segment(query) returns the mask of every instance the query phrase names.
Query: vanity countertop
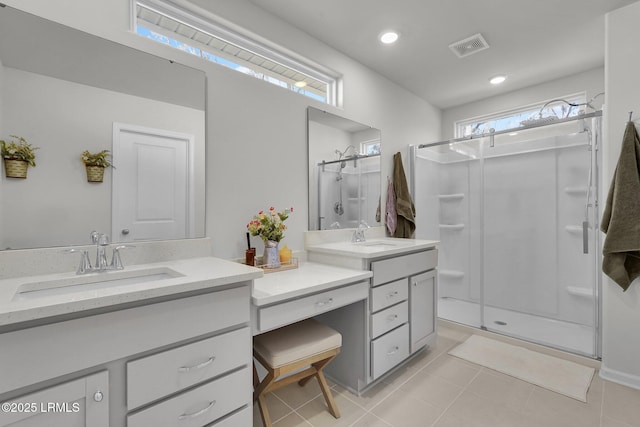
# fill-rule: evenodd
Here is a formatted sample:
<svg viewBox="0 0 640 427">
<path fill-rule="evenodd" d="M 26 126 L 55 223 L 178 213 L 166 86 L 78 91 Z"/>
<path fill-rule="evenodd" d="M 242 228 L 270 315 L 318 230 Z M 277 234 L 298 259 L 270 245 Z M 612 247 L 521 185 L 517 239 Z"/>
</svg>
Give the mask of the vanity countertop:
<svg viewBox="0 0 640 427">
<path fill-rule="evenodd" d="M 387 237 L 370 239 L 364 242 L 338 241 L 323 243 L 311 244 L 306 247 L 307 251 L 365 259 L 375 258 L 394 255 L 398 255 L 410 252 L 432 248 L 440 242 L 433 240 L 394 238 Z"/>
<path fill-rule="evenodd" d="M 373 275 L 370 271 L 355 270 L 318 263 L 310 262 L 304 262 L 296 269 L 267 274 L 254 281 L 254 288 L 252 292 L 252 305 L 257 306 L 269 305 L 290 299 L 308 295 L 341 286 L 368 279 Z"/>
<path fill-rule="evenodd" d="M 200 257 L 128 266 L 123 270 L 77 275 L 73 272 L 11 278 L 0 280 L 0 327 L 30 321 L 133 302 L 214 288 L 259 278 L 263 275 L 262 270 L 234 262 L 211 257 Z M 116 285 L 98 286 L 73 285 L 98 279 L 100 284 L 112 278 L 117 280 Z M 29 292 L 28 289 L 41 289 L 43 283 L 53 283 L 44 287 L 54 288 L 38 292 Z M 139 281 L 131 277 L 149 277 L 154 273 L 153 280 Z"/>
</svg>

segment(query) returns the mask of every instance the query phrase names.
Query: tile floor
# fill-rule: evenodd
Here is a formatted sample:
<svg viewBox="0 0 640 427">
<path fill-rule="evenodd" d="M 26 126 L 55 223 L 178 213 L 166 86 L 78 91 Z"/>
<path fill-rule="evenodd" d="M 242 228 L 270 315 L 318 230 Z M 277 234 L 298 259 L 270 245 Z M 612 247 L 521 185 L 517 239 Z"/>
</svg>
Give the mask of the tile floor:
<svg viewBox="0 0 640 427">
<path fill-rule="evenodd" d="M 312 381 L 303 388 L 293 384 L 268 395 L 267 399 L 274 427 L 343 426 L 366 427 L 477 427 L 640 427 L 640 390 L 631 389 L 603 380 L 596 374 L 589 390 L 586 404 L 448 355 L 447 351 L 467 338 L 468 334 L 445 326 L 441 327 L 436 345 L 421 354 L 359 398 L 334 383 L 332 389 L 342 415 L 340 419 L 334 419 L 326 410 L 326 405 L 316 381 Z M 262 427 L 257 404 L 254 408 L 254 427 Z"/>
</svg>

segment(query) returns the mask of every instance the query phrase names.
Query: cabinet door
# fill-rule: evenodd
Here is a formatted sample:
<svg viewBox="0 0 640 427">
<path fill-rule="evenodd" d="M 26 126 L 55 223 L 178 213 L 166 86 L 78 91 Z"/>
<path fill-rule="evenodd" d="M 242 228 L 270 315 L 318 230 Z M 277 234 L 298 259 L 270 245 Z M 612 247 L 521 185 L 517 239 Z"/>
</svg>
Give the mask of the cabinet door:
<svg viewBox="0 0 640 427">
<path fill-rule="evenodd" d="M 426 345 L 430 336 L 435 333 L 435 325 L 436 311 L 435 307 L 436 299 L 436 270 L 432 270 L 425 273 L 410 277 L 410 334 L 411 354 Z"/>
<path fill-rule="evenodd" d="M 3 403 L 3 409 L 0 413 L 0 426 L 23 427 L 109 427 L 109 401 L 108 397 L 109 387 L 107 370 L 98 373 L 23 396 Z"/>
</svg>

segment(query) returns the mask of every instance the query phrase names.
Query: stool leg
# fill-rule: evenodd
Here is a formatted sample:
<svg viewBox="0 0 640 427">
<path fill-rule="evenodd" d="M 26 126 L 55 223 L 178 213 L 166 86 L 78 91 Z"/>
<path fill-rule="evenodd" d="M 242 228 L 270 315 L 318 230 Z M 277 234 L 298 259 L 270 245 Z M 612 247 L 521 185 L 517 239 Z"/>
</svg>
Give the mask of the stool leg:
<svg viewBox="0 0 640 427">
<path fill-rule="evenodd" d="M 323 374 L 322 370 L 319 370 L 316 376 L 322 391 L 330 412 L 335 418 L 340 418 L 340 413 L 337 405 L 334 399 L 330 389 Z"/>
<path fill-rule="evenodd" d="M 272 427 L 270 416 L 264 395 L 260 395 L 257 400 L 262 422 L 264 427 Z"/>
</svg>

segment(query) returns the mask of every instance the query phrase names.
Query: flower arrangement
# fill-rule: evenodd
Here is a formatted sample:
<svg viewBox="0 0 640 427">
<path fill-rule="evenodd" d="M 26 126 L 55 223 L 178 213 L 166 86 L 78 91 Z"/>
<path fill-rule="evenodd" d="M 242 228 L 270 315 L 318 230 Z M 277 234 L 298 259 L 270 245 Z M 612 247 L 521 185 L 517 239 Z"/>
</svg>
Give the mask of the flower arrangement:
<svg viewBox="0 0 640 427">
<path fill-rule="evenodd" d="M 36 167 L 34 150 L 38 149 L 40 147 L 34 147 L 26 141 L 22 136 L 10 135 L 10 137 L 15 139 L 18 141 L 11 141 L 7 142 L 3 140 L 0 140 L 0 153 L 3 158 L 9 160 L 17 160 L 26 162 L 31 166 Z"/>
<path fill-rule="evenodd" d="M 113 165 L 110 160 L 110 150 L 103 150 L 97 153 L 91 153 L 87 150 L 84 150 L 81 156 L 81 159 L 86 166 L 96 166 L 105 168 Z"/>
<path fill-rule="evenodd" d="M 248 230 L 252 236 L 259 236 L 264 242 L 271 241 L 280 242 L 284 237 L 284 231 L 287 228 L 284 222 L 289 216 L 293 212 L 293 208 L 286 209 L 280 212 L 277 212 L 274 207 L 270 207 L 268 211 L 269 212 L 259 211 L 247 225 Z"/>
</svg>

